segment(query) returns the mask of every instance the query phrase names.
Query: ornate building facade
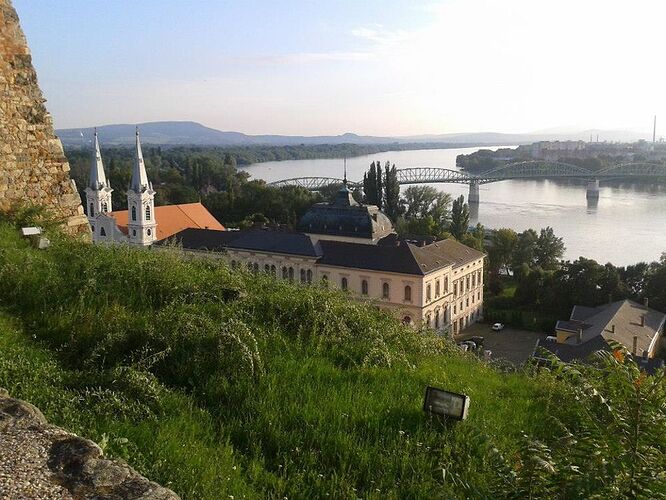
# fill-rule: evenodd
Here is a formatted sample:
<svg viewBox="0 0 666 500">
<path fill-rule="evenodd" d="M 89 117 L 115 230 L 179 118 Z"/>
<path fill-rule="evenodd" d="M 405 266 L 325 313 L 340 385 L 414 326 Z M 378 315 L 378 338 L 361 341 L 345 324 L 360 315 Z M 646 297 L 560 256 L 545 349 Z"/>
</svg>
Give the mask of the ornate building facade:
<svg viewBox="0 0 666 500">
<path fill-rule="evenodd" d="M 233 267 L 244 267 L 254 272 L 265 272 L 278 278 L 306 284 L 325 280 L 329 285 L 346 291 L 360 300 L 370 300 L 382 308 L 390 310 L 405 323 L 458 333 L 481 318 L 483 313 L 483 280 L 484 254 L 450 239 L 427 244 L 422 241 L 409 241 L 398 238 L 389 219 L 375 206 L 362 205 L 354 201 L 349 190 L 344 185 L 333 202 L 315 205 L 301 220 L 298 233 L 258 229 L 246 231 L 214 231 L 187 229 L 172 237 L 184 251 L 225 260 Z"/>
</svg>

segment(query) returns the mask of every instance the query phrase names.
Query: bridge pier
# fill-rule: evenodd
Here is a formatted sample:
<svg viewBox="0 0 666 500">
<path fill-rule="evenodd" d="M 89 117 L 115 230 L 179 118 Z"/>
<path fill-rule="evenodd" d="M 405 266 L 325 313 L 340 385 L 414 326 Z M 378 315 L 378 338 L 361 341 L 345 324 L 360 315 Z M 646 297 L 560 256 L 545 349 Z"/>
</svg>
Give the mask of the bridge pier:
<svg viewBox="0 0 666 500">
<path fill-rule="evenodd" d="M 478 181 L 471 181 L 469 186 L 468 204 L 477 204 L 480 202 L 479 185 Z"/>
<path fill-rule="evenodd" d="M 587 186 L 586 198 L 589 200 L 599 200 L 599 179 L 589 180 Z"/>
</svg>

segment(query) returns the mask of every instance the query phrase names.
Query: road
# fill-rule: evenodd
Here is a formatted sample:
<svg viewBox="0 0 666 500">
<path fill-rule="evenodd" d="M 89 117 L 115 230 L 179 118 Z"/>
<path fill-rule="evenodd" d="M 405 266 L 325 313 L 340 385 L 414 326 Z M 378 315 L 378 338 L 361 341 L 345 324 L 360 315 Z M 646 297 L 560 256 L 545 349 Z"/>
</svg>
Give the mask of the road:
<svg viewBox="0 0 666 500">
<path fill-rule="evenodd" d="M 499 332 L 492 331 L 489 324 L 481 323 L 470 325 L 462 334 L 455 337 L 456 343 L 474 336 L 481 336 L 485 338 L 483 349 L 492 351 L 492 358 L 496 359 L 501 358 L 509 361 L 517 365 L 522 365 L 531 355 L 534 349 L 536 342 L 540 339 L 544 339 L 547 335 L 545 334 L 508 327 Z"/>
</svg>

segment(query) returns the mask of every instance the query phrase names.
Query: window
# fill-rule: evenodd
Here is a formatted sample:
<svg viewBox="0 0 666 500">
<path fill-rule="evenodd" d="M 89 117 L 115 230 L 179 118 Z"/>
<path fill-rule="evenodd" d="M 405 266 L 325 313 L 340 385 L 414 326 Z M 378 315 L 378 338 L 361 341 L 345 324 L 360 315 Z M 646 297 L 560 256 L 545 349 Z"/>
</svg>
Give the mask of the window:
<svg viewBox="0 0 666 500">
<path fill-rule="evenodd" d="M 93 234 L 95 231 L 95 226 L 93 225 L 91 225 L 91 230 Z"/>
<path fill-rule="evenodd" d="M 135 237 L 136 237 L 136 230 L 133 230 L 132 232 L 132 236 Z"/>
<path fill-rule="evenodd" d="M 270 266 L 267 264 L 265 264 L 264 267 L 264 271 L 266 274 L 270 273 Z"/>
<path fill-rule="evenodd" d="M 295 280 L 294 279 L 294 271 L 293 267 L 289 267 L 288 272 L 288 279 L 291 281 Z"/>
<path fill-rule="evenodd" d="M 435 328 L 438 329 L 439 329 L 440 323 L 440 312 L 441 311 L 437 310 L 435 312 Z"/>
<path fill-rule="evenodd" d="M 276 277 L 276 267 L 275 265 L 271 265 L 270 267 L 270 271 L 273 276 Z"/>
<path fill-rule="evenodd" d="M 466 290 L 469 290 L 470 288 L 470 278 L 469 274 L 466 278 Z"/>
<path fill-rule="evenodd" d="M 476 285 L 476 273 L 472 275 L 472 287 L 475 287 Z"/>
<path fill-rule="evenodd" d="M 402 322 L 406 325 L 411 325 L 412 321 L 411 317 L 409 316 L 404 316 Z"/>
<path fill-rule="evenodd" d="M 89 210 L 89 216 L 94 217 L 94 207 L 93 203 L 90 203 Z"/>
<path fill-rule="evenodd" d="M 252 272 L 253 268 L 252 264 L 251 262 L 247 262 L 247 267 L 248 271 Z"/>
<path fill-rule="evenodd" d="M 103 213 L 109 212 L 108 211 L 108 206 L 107 202 L 103 202 L 101 208 Z"/>
<path fill-rule="evenodd" d="M 390 287 L 388 283 L 383 283 L 382 288 L 382 295 L 384 299 L 389 299 L 390 291 Z"/>
<path fill-rule="evenodd" d="M 404 289 L 404 300 L 407 301 L 411 301 L 412 299 L 412 291 L 411 286 L 407 285 Z"/>
<path fill-rule="evenodd" d="M 152 235 L 152 233 L 151 229 L 147 229 L 147 235 L 150 236 Z"/>
<path fill-rule="evenodd" d="M 311 283 L 312 281 L 313 274 L 311 270 L 307 270 L 307 274 L 306 272 L 307 278 L 307 283 Z"/>
<path fill-rule="evenodd" d="M 431 286 L 432 285 L 428 284 L 426 290 L 426 301 L 430 301 L 431 299 Z"/>
<path fill-rule="evenodd" d="M 438 280 L 436 280 L 435 285 L 435 296 L 436 298 L 440 296 L 440 281 Z"/>
<path fill-rule="evenodd" d="M 301 269 L 300 272 L 300 279 L 301 283 L 305 283 L 306 281 L 306 273 L 305 269 Z"/>
<path fill-rule="evenodd" d="M 449 289 L 449 280 L 447 276 L 444 281 L 444 292 L 447 293 L 448 293 Z"/>
<path fill-rule="evenodd" d="M 288 270 L 286 266 L 284 267 L 282 267 L 282 277 L 283 279 L 287 279 L 288 277 Z"/>
<path fill-rule="evenodd" d="M 100 236 L 106 237 L 104 236 L 106 236 L 106 232 L 104 228 L 102 227 L 100 230 Z"/>
<path fill-rule="evenodd" d="M 132 221 L 136 221 L 137 219 L 136 206 L 132 206 L 131 211 L 131 217 Z"/>
<path fill-rule="evenodd" d="M 457 298 L 458 289 L 458 285 L 457 282 L 454 282 L 453 289 L 454 298 Z"/>
<path fill-rule="evenodd" d="M 341 289 L 344 290 L 348 290 L 348 281 L 346 277 L 342 277 L 341 280 Z"/>
<path fill-rule="evenodd" d="M 145 218 L 147 221 L 151 220 L 151 210 L 150 205 L 146 205 L 145 210 Z"/>
<path fill-rule="evenodd" d="M 480 300 L 480 292 L 481 291 L 477 292 L 477 300 Z"/>
<path fill-rule="evenodd" d="M 431 326 L 431 316 L 429 313 L 426 317 L 426 326 L 429 327 Z"/>
<path fill-rule="evenodd" d="M 454 303 L 453 310 L 453 314 L 456 314 L 457 312 L 457 307 Z"/>
<path fill-rule="evenodd" d="M 328 275 L 324 274 L 322 277 L 322 281 L 325 283 L 327 283 L 329 278 L 328 279 Z"/>
<path fill-rule="evenodd" d="M 368 284 L 367 280 L 362 280 L 361 285 L 361 294 L 364 295 L 368 295 Z"/>
<path fill-rule="evenodd" d="M 466 307 L 469 307 L 469 298 L 467 298 L 466 301 Z"/>
</svg>

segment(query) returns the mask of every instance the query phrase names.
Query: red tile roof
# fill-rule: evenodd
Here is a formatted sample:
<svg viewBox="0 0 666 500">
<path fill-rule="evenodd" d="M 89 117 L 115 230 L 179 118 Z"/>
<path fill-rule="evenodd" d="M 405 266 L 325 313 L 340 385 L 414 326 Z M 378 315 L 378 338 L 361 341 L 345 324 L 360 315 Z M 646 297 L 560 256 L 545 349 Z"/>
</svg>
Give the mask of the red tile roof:
<svg viewBox="0 0 666 500">
<path fill-rule="evenodd" d="M 159 206 L 155 207 L 155 219 L 157 223 L 157 241 L 162 240 L 171 236 L 185 229 L 192 228 L 206 229 L 224 231 L 225 229 L 200 202 L 187 204 Z M 109 212 L 108 215 L 114 218 L 118 227 L 124 234 L 128 234 L 128 210 Z"/>
</svg>

